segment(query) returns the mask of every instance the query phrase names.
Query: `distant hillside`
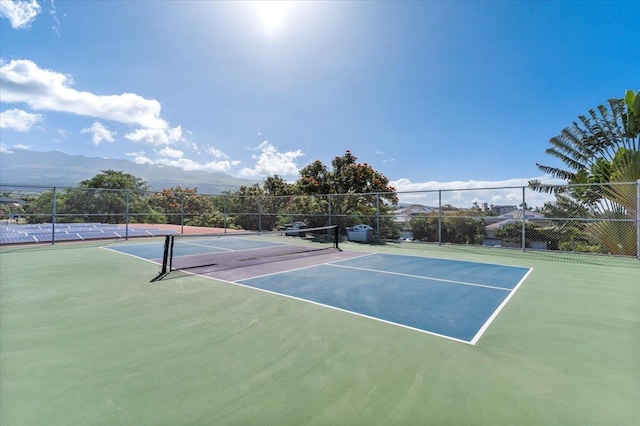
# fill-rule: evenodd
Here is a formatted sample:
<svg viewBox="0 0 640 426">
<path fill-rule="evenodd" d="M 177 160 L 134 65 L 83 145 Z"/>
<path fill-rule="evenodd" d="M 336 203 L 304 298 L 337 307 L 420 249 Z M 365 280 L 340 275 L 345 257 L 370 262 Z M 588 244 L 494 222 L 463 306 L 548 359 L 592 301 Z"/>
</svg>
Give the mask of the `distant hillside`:
<svg viewBox="0 0 640 426">
<path fill-rule="evenodd" d="M 184 187 L 197 188 L 199 193 L 215 195 L 228 190 L 234 190 L 243 185 L 252 185 L 255 181 L 244 179 L 235 178 L 224 173 L 213 173 L 198 171 L 185 171 L 179 168 L 173 167 L 138 164 L 127 160 L 96 158 L 77 155 L 70 155 L 60 152 L 41 152 L 16 149 L 11 149 L 12 153 L 3 152 L 0 156 L 0 184 L 29 185 L 40 185 L 48 187 L 75 187 L 82 181 L 90 178 L 104 170 L 110 169 L 131 174 L 142 179 L 155 191 L 178 186 Z"/>
</svg>

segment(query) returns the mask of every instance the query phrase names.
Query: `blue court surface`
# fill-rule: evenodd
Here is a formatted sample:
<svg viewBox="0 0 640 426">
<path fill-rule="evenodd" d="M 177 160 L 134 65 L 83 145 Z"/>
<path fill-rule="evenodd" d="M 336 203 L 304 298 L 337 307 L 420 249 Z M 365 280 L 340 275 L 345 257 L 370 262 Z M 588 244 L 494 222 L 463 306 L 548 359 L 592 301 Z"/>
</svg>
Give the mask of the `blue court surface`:
<svg viewBox="0 0 640 426">
<path fill-rule="evenodd" d="M 351 259 L 238 281 L 240 284 L 305 300 L 409 328 L 472 344 L 476 343 L 484 331 L 531 271 L 525 268 L 471 262 L 397 255 L 374 254 Z"/>
<path fill-rule="evenodd" d="M 530 272 L 529 268 L 403 255 L 351 253 L 351 257 L 344 259 L 337 258 L 304 264 L 298 261 L 280 262 L 280 269 L 271 270 L 265 265 L 254 266 L 249 274 L 236 274 L 234 279 L 210 270 L 194 270 L 190 272 L 310 302 L 392 324 L 466 343 L 475 344 Z M 157 262 L 162 249 L 160 244 L 112 245 L 113 250 Z M 236 242 L 232 246 L 218 247 L 213 244 L 196 245 L 195 251 L 215 253 L 221 250 L 247 250 L 246 243 Z"/>
</svg>

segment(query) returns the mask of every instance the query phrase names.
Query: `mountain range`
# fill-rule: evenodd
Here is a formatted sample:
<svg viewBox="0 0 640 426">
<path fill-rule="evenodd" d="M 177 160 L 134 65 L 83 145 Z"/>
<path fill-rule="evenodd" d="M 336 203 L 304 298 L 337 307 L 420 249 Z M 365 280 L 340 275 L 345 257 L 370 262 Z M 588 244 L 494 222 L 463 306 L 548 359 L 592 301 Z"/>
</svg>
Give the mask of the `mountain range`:
<svg viewBox="0 0 640 426">
<path fill-rule="evenodd" d="M 116 170 L 133 175 L 143 180 L 154 191 L 180 186 L 180 187 L 197 188 L 199 193 L 213 195 L 220 194 L 225 191 L 233 191 L 244 185 L 251 185 L 257 182 L 252 180 L 236 178 L 220 172 L 186 171 L 176 167 L 139 164 L 127 160 L 90 157 L 78 155 L 69 155 L 58 151 L 44 152 L 17 149 L 0 153 L 0 185 L 22 185 L 52 187 L 76 187 L 81 181 L 89 179 L 104 170 Z"/>
</svg>

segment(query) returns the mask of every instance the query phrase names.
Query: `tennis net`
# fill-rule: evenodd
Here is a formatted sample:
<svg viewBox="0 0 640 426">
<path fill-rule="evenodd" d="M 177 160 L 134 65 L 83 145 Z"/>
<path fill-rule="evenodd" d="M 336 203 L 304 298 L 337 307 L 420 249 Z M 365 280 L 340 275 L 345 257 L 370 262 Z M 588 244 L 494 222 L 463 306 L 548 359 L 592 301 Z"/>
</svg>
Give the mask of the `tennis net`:
<svg viewBox="0 0 640 426">
<path fill-rule="evenodd" d="M 165 241 L 161 274 L 166 274 L 174 270 L 181 270 L 205 267 L 216 267 L 215 270 L 232 268 L 288 259 L 322 253 L 323 251 L 339 249 L 338 242 L 337 225 L 316 228 L 296 229 L 287 229 L 279 231 L 191 235 L 167 235 Z"/>
</svg>

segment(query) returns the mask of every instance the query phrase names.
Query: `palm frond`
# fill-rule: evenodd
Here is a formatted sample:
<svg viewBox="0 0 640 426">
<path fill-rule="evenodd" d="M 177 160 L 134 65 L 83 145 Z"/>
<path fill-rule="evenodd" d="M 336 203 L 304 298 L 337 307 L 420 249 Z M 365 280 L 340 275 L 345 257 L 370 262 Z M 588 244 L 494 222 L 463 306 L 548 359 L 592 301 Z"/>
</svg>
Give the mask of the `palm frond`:
<svg viewBox="0 0 640 426">
<path fill-rule="evenodd" d="M 537 180 L 528 180 L 528 187 L 533 190 L 537 192 L 548 194 L 555 194 L 559 193 L 563 188 L 557 185 L 544 184 Z"/>
<path fill-rule="evenodd" d="M 553 148 L 548 148 L 545 152 L 549 155 L 558 159 L 572 169 L 577 170 L 581 170 L 586 169 L 586 166 L 575 159 L 568 155 L 560 149 L 560 150 Z"/>
<path fill-rule="evenodd" d="M 537 168 L 543 172 L 552 176 L 556 178 L 569 181 L 576 175 L 571 172 L 557 168 L 548 166 L 541 165 L 536 163 Z"/>
</svg>

